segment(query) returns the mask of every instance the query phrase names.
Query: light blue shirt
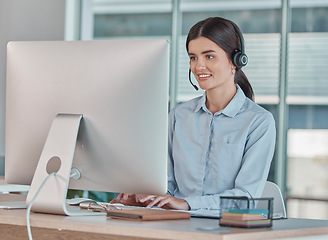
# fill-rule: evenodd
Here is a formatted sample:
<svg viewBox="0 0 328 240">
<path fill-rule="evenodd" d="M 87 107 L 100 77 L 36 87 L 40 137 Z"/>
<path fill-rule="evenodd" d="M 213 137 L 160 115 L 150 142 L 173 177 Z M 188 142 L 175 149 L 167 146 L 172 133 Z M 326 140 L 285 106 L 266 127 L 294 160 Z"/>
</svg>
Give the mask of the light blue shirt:
<svg viewBox="0 0 328 240">
<path fill-rule="evenodd" d="M 237 196 L 260 197 L 269 171 L 275 147 L 276 134 L 274 118 L 272 114 L 246 97 L 240 87 L 237 85 L 237 93 L 226 107 L 213 115 L 205 106 L 206 94 L 176 106 L 169 114 L 168 185 L 168 194 L 186 200 L 192 210 L 203 209 L 220 209 L 220 196 Z"/>
</svg>

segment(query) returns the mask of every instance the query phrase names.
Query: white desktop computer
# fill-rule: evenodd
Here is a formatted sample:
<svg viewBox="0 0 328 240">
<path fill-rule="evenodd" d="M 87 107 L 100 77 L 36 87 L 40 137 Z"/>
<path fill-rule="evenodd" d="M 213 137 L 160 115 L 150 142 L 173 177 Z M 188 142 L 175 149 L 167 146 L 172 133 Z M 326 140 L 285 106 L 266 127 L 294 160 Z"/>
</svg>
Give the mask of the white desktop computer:
<svg viewBox="0 0 328 240">
<path fill-rule="evenodd" d="M 6 120 L 5 177 L 6 183 L 21 184 L 32 184 L 27 199 L 27 204 L 37 195 L 31 211 L 59 214 L 74 215 L 65 208 L 67 189 L 78 189 L 111 192 L 121 192 L 151 194 L 165 194 L 167 189 L 167 135 L 169 56 L 169 46 L 166 40 L 134 40 L 83 41 L 46 41 L 10 42 L 7 47 Z M 52 173 L 56 173 L 45 182 L 43 181 Z"/>
</svg>

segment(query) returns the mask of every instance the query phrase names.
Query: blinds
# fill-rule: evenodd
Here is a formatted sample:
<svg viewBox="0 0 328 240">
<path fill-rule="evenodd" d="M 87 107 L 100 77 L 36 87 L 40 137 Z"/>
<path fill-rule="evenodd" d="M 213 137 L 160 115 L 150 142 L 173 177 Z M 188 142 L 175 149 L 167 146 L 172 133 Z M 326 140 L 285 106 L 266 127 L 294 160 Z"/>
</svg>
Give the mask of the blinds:
<svg viewBox="0 0 328 240">
<path fill-rule="evenodd" d="M 328 104 L 328 67 L 327 63 L 328 55 L 328 33 L 291 33 L 289 40 L 288 65 L 288 94 L 290 103 L 295 104 Z M 280 34 L 245 34 L 246 53 L 249 58 L 249 64 L 243 69 L 253 87 L 257 101 L 261 103 L 276 104 L 278 100 L 279 81 L 280 67 L 279 69 L 280 59 Z M 193 87 L 189 84 L 188 79 L 189 59 L 186 52 L 185 45 L 186 36 L 181 36 L 179 47 L 179 56 L 178 89 L 177 102 L 183 102 L 202 94 L 202 92 L 196 92 Z"/>
</svg>

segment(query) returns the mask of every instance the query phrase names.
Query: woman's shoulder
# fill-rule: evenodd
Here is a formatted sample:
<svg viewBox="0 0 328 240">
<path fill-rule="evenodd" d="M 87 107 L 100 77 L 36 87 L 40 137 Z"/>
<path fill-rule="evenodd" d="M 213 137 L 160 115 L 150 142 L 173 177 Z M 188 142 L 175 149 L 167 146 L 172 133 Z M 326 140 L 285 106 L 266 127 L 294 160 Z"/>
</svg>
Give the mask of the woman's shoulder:
<svg viewBox="0 0 328 240">
<path fill-rule="evenodd" d="M 199 96 L 185 102 L 179 103 L 170 111 L 171 115 L 173 113 L 177 114 L 176 113 L 184 112 L 182 113 L 189 112 L 194 112 L 201 103 L 203 96 Z"/>
<path fill-rule="evenodd" d="M 255 116 L 256 118 L 263 119 L 263 120 L 266 119 L 270 121 L 274 121 L 273 114 L 269 111 L 255 102 L 251 100 L 248 98 L 247 97 L 244 106 L 244 111 L 247 112 L 248 112 Z"/>
</svg>

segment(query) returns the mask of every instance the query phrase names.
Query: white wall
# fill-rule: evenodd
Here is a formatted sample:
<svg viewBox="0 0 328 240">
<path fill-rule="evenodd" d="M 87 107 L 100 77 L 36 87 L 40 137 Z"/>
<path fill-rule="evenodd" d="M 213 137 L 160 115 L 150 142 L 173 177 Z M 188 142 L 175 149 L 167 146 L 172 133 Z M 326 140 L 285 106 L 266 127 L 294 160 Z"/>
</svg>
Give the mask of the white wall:
<svg viewBox="0 0 328 240">
<path fill-rule="evenodd" d="M 6 72 L 6 46 L 8 41 L 19 40 L 17 41 L 28 40 L 64 40 L 65 30 L 65 0 L 0 0 L 0 176 L 2 172 L 3 174 L 5 150 L 5 106 Z"/>
</svg>

